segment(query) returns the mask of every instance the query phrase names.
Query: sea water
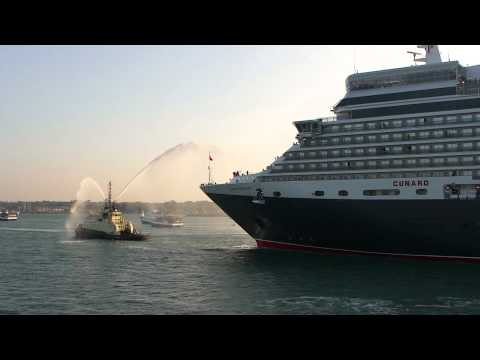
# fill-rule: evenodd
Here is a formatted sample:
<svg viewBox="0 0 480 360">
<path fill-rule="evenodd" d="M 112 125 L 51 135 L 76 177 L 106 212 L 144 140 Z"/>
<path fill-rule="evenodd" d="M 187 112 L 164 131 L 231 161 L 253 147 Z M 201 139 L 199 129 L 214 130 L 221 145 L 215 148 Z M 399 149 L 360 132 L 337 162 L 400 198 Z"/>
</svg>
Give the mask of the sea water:
<svg viewBox="0 0 480 360">
<path fill-rule="evenodd" d="M 18 221 L 0 222 L 0 314 L 480 314 L 480 264 L 423 261 L 352 255 L 340 255 L 330 256 L 297 252 L 257 249 L 254 241 L 237 225 L 227 217 L 185 217 L 185 226 L 180 228 L 154 228 L 140 224 L 138 215 L 127 214 L 143 231 L 151 234 L 151 239 L 143 242 L 130 242 L 99 240 L 76 240 L 65 229 L 66 215 L 22 214 Z"/>
</svg>

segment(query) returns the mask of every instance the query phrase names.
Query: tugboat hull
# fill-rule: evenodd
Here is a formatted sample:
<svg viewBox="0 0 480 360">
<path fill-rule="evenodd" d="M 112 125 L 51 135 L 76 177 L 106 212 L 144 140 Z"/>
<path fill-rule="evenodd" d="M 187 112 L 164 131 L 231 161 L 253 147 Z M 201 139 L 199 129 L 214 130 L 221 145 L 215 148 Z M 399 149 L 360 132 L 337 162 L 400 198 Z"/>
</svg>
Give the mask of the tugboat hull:
<svg viewBox="0 0 480 360">
<path fill-rule="evenodd" d="M 100 231 L 82 228 L 77 228 L 75 232 L 75 239 L 103 239 L 112 240 L 135 241 L 140 241 L 147 240 L 148 236 L 144 234 L 115 234 L 107 233 Z"/>
</svg>

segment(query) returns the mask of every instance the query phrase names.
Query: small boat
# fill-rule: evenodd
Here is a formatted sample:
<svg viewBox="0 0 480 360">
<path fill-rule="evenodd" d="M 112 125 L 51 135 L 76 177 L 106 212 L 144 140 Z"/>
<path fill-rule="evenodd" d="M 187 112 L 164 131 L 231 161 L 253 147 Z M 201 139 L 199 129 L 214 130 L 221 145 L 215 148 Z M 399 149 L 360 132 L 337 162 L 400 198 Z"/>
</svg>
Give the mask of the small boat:
<svg viewBox="0 0 480 360">
<path fill-rule="evenodd" d="M 78 224 L 75 230 L 75 237 L 78 239 L 103 239 L 116 240 L 139 241 L 146 240 L 148 236 L 137 231 L 132 222 L 128 221 L 116 207 L 111 198 L 111 181 L 109 184 L 109 194 L 106 200 L 103 212 L 98 216 L 91 216 L 82 224 Z"/>
<path fill-rule="evenodd" d="M 154 214 L 146 217 L 143 211 L 141 217 L 141 223 L 148 224 L 154 227 L 180 227 L 184 225 L 183 219 L 179 216 L 167 215 L 158 215 Z"/>
<path fill-rule="evenodd" d="M 0 212 L 0 220 L 3 221 L 14 221 L 18 220 L 18 213 L 14 211 L 4 210 Z"/>
</svg>

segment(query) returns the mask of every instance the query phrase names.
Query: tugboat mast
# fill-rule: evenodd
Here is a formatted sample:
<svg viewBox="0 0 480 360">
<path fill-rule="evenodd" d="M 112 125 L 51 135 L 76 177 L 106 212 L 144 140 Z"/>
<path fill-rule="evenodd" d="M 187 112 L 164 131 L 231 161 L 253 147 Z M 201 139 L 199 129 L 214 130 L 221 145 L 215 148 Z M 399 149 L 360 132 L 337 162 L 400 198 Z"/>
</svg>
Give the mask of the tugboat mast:
<svg viewBox="0 0 480 360">
<path fill-rule="evenodd" d="M 111 189 L 111 181 L 109 181 L 108 186 L 108 208 L 111 209 L 112 209 L 112 202 L 111 198 L 112 200 Z"/>
<path fill-rule="evenodd" d="M 145 240 L 148 236 L 141 233 L 136 230 L 132 222 L 127 220 L 112 200 L 112 185 L 110 180 L 108 186 L 108 195 L 105 199 L 105 206 L 100 217 L 95 220 L 91 219 L 84 224 L 78 224 L 75 230 L 76 237 L 81 239 L 100 238 L 116 240 Z"/>
</svg>

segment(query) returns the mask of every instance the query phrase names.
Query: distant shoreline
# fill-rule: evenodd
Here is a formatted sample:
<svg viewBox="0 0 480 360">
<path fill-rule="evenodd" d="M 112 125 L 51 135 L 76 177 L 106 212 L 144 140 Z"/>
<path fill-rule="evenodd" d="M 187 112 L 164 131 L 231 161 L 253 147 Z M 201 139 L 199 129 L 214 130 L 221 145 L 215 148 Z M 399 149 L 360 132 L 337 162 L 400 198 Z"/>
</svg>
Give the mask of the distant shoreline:
<svg viewBox="0 0 480 360">
<path fill-rule="evenodd" d="M 212 217 L 227 216 L 217 205 L 210 201 L 191 201 L 181 202 L 169 201 L 158 203 L 134 202 L 121 202 L 117 203 L 117 207 L 124 213 L 136 213 L 140 214 L 143 211 L 147 212 L 154 210 L 165 213 L 173 213 L 185 216 Z M 0 209 L 5 209 L 11 211 L 17 211 L 21 213 L 34 214 L 68 214 L 76 201 L 34 201 L 30 202 L 20 201 L 12 202 L 0 201 Z M 98 202 L 86 201 L 86 206 L 95 209 L 99 209 L 103 206 L 104 202 Z"/>
</svg>

